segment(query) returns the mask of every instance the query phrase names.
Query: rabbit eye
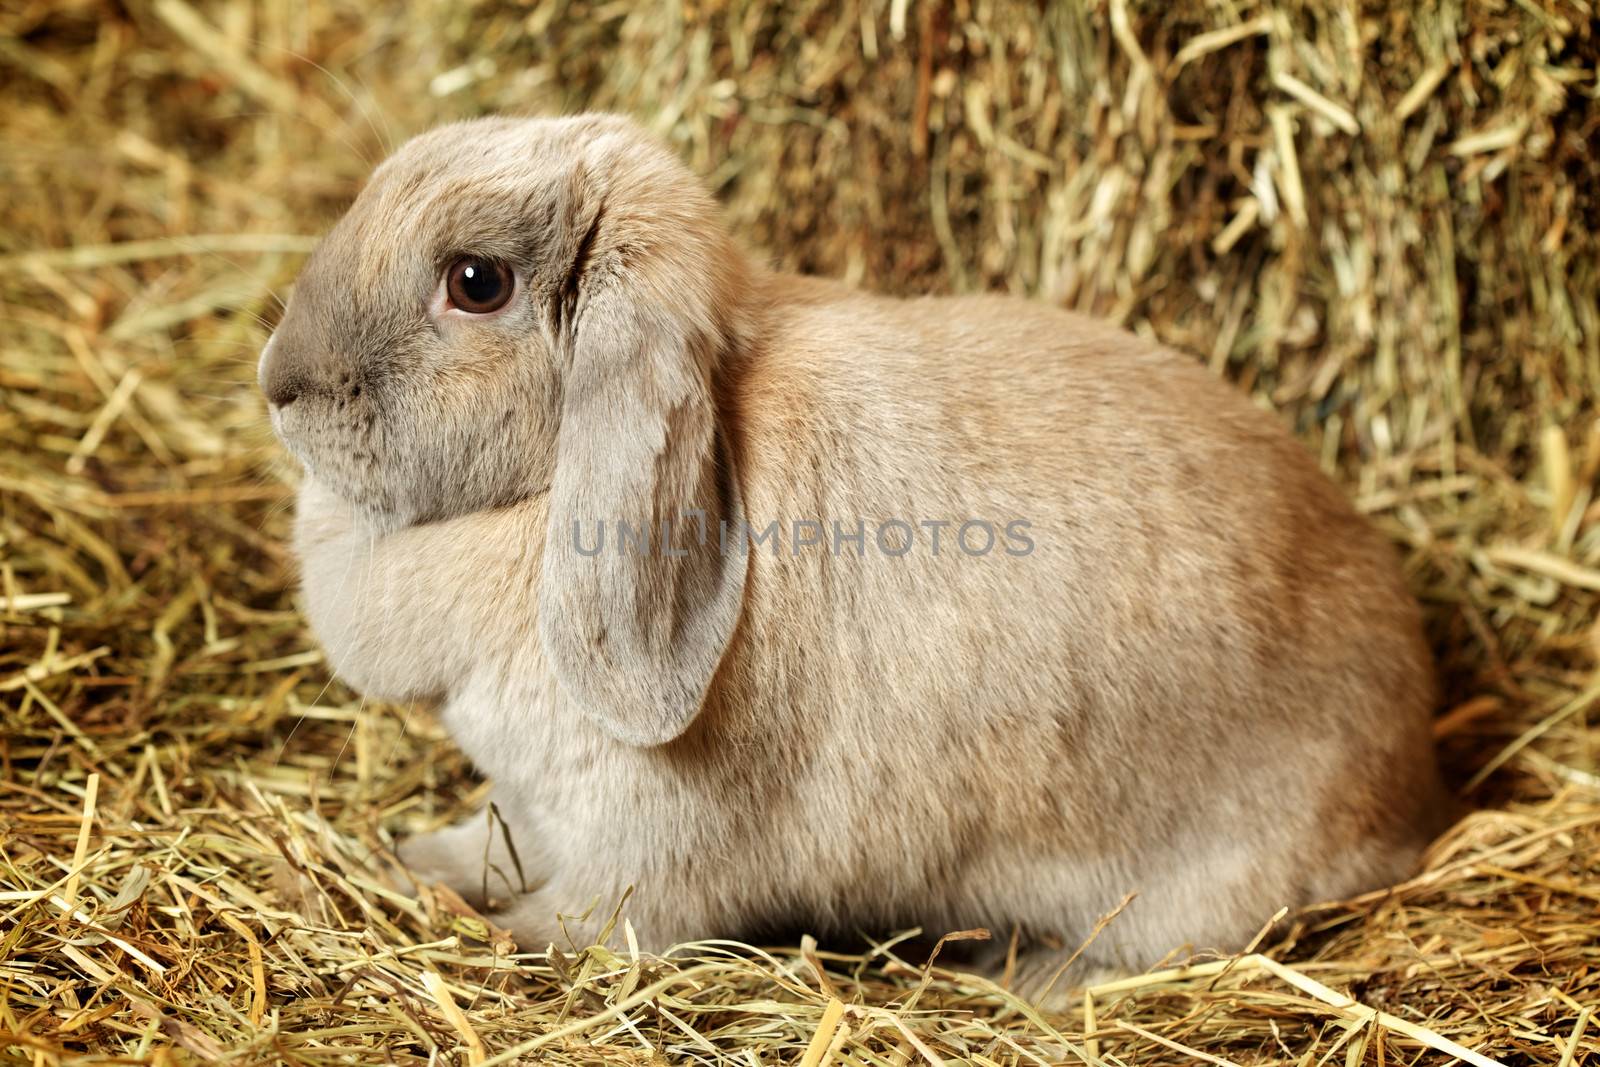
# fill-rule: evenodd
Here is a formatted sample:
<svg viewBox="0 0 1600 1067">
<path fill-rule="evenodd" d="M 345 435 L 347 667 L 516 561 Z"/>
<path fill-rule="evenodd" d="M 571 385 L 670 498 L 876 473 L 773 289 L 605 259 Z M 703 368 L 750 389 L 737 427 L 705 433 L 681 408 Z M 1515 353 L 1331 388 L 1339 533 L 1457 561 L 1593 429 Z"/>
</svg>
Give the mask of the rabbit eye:
<svg viewBox="0 0 1600 1067">
<path fill-rule="evenodd" d="M 462 257 L 452 264 L 447 272 L 446 291 L 451 304 L 462 311 L 475 314 L 485 314 L 498 310 L 507 303 L 514 289 L 514 279 L 510 270 L 503 265 L 480 257 Z"/>
</svg>

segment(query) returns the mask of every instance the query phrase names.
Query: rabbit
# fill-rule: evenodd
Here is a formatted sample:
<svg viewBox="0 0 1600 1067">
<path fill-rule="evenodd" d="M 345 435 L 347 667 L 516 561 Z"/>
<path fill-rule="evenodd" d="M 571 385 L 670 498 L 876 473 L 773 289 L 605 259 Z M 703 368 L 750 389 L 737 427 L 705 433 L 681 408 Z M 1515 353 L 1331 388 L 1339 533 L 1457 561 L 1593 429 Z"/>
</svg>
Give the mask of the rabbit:
<svg viewBox="0 0 1600 1067">
<path fill-rule="evenodd" d="M 1182 950 L 1238 950 L 1283 908 L 1344 897 L 1405 879 L 1439 826 L 1445 803 L 1430 736 L 1436 684 L 1423 626 L 1392 550 L 1277 419 L 1188 357 L 1096 319 L 1007 295 L 894 298 L 766 268 L 730 234 L 710 193 L 664 144 L 622 116 L 486 118 L 435 128 L 388 158 L 307 261 L 258 367 L 274 430 L 304 469 L 293 533 L 307 616 L 336 674 L 374 699 L 433 703 L 451 737 L 486 775 L 497 814 L 402 842 L 398 853 L 419 881 L 447 883 L 533 951 L 597 936 L 618 899 L 642 949 L 785 928 L 832 936 L 896 929 L 1015 931 L 1034 954 L 1079 946 L 1130 893 L 1132 900 L 1082 951 L 1075 968 L 1141 969 Z"/>
</svg>

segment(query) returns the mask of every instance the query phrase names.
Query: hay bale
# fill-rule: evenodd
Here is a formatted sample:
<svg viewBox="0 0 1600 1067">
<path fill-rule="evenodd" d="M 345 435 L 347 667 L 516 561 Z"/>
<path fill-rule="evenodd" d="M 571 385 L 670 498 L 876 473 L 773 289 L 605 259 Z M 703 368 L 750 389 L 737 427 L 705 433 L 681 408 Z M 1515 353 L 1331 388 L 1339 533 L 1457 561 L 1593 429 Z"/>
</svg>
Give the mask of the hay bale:
<svg viewBox="0 0 1600 1067">
<path fill-rule="evenodd" d="M 93 1056 L 168 1063 L 232 1054 L 253 1061 L 536 1059 L 540 1062 L 1189 1062 L 1385 1062 L 1451 1041 L 1499 1061 L 1581 1063 L 1600 1051 L 1600 797 L 1596 601 L 1600 588 L 1600 342 L 1595 21 L 1585 3 L 1539 0 L 1413 10 L 1314 3 L 1010 5 L 921 3 L 421 4 L 400 16 L 348 1 L 86 2 L 0 10 L 0 68 L 5 71 L 0 297 L 0 1043 L 40 1064 Z M 663 962 L 580 950 L 528 957 L 446 895 L 415 902 L 382 886 L 369 859 L 400 831 L 454 818 L 483 793 L 426 713 L 366 705 L 334 683 L 295 613 L 282 541 L 289 479 L 252 386 L 253 362 L 301 256 L 395 139 L 439 121 L 489 110 L 566 111 L 625 109 L 666 134 L 716 187 L 736 227 L 778 263 L 894 291 L 1009 289 L 1110 316 L 1192 352 L 1281 412 L 1404 550 L 1450 682 L 1438 730 L 1463 795 L 1481 807 L 1438 844 L 1424 873 L 1397 891 L 1305 911 L 1260 956 L 1158 974 L 1102 991 L 1086 1012 L 1042 1017 L 991 984 L 901 962 L 892 943 L 851 958 L 702 944 Z"/>
</svg>

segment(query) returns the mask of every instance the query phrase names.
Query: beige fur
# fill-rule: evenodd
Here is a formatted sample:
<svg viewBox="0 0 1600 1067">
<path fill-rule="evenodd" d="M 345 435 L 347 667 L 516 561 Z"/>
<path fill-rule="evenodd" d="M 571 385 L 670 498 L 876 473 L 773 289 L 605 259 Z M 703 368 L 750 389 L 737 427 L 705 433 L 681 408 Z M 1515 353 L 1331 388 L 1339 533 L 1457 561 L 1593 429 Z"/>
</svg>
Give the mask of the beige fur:
<svg viewBox="0 0 1600 1067">
<path fill-rule="evenodd" d="M 761 269 L 729 239 L 706 192 L 663 147 L 615 116 L 485 121 L 445 127 L 412 141 L 386 163 L 309 262 L 260 368 L 277 429 L 307 469 L 295 536 L 310 618 L 340 675 L 377 698 L 438 700 L 451 734 L 490 777 L 533 887 L 520 894 L 491 879 L 502 917 L 531 948 L 560 937 L 556 919 L 636 886 L 627 914 L 648 946 L 783 926 L 844 933 L 920 924 L 932 932 L 983 925 L 1075 943 L 1129 891 L 1139 895 L 1084 957 L 1093 966 L 1142 966 L 1181 946 L 1237 948 L 1279 908 L 1380 886 L 1407 873 L 1433 828 L 1439 789 L 1428 729 L 1434 683 L 1415 608 L 1386 546 L 1276 421 L 1185 357 L 1093 320 L 1006 297 L 895 300 Z M 578 553 L 571 523 L 668 521 L 683 534 L 691 508 L 717 520 L 784 527 L 782 548 L 726 553 L 685 536 L 685 556 Z M 898 558 L 878 550 L 872 530 L 886 519 L 1025 522 L 1032 552 L 973 554 L 930 548 L 927 527 Z M 439 276 L 463 252 L 492 256 L 516 268 L 519 290 L 504 312 L 478 320 L 438 313 Z M 414 870 L 479 897 L 487 822 L 478 818 L 402 851 Z M 792 544 L 794 520 L 866 521 L 866 553 Z"/>
</svg>

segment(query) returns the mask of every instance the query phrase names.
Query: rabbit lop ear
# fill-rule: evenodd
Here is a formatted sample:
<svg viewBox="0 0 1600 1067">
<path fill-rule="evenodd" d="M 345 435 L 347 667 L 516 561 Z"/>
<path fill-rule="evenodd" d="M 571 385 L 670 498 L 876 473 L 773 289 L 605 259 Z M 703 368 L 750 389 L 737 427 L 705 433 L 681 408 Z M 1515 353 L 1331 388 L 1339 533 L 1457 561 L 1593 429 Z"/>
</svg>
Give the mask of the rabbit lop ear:
<svg viewBox="0 0 1600 1067">
<path fill-rule="evenodd" d="M 695 718 L 739 620 L 747 561 L 743 538 L 722 537 L 722 531 L 742 530 L 743 518 L 727 448 L 718 425 L 710 380 L 714 341 L 683 316 L 612 281 L 581 298 L 565 380 L 539 603 L 541 642 L 561 684 L 609 734 L 629 744 L 659 745 L 678 737 Z"/>
</svg>

